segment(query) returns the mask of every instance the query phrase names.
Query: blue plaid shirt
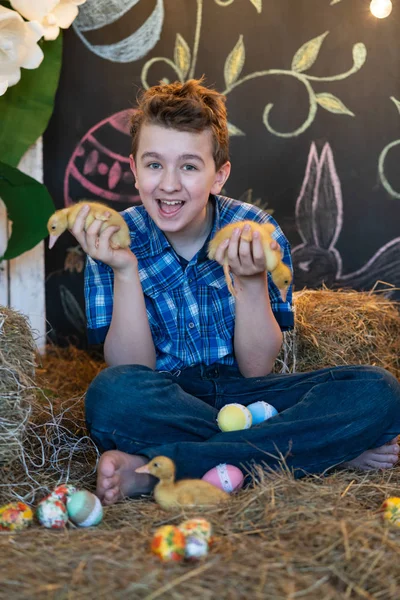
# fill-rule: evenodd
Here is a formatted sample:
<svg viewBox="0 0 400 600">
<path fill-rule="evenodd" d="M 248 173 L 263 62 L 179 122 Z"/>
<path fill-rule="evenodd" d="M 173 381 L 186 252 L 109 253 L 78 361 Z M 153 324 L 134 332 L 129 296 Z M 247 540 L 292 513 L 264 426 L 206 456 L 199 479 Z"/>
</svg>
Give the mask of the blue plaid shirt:
<svg viewBox="0 0 400 600">
<path fill-rule="evenodd" d="M 144 295 L 149 322 L 156 351 L 156 369 L 170 371 L 200 364 L 210 365 L 214 363 L 237 365 L 233 344 L 235 313 L 235 300 L 228 290 L 222 267 L 218 263 L 207 258 L 207 244 L 185 265 L 180 259 L 161 230 L 155 224 L 142 205 L 125 210 L 122 214 L 128 225 L 131 233 L 131 249 L 138 260 L 139 274 Z M 113 271 L 111 267 L 87 257 L 85 273 L 85 295 L 89 343 L 103 343 L 112 318 L 113 300 Z M 230 223 L 247 219 L 261 223 L 272 222 L 276 227 L 273 237 L 278 241 L 283 253 L 283 261 L 292 268 L 289 244 L 276 222 L 269 214 L 250 204 L 220 196 L 210 196 L 215 206 L 214 224 L 209 239 L 213 237 L 217 230 Z M 294 321 L 292 307 L 292 287 L 288 291 L 286 303 L 282 301 L 280 293 L 267 273 L 271 305 L 274 315 L 282 330 L 291 328 Z"/>
</svg>

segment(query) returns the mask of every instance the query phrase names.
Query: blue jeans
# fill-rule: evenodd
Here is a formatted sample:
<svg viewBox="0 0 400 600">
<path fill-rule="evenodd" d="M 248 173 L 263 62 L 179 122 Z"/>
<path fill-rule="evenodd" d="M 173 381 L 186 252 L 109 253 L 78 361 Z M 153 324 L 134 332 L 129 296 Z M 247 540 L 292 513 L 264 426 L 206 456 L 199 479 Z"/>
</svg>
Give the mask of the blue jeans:
<svg viewBox="0 0 400 600">
<path fill-rule="evenodd" d="M 201 477 L 206 471 L 220 463 L 228 463 L 247 469 L 256 464 L 266 464 L 273 468 L 279 467 L 280 456 L 284 456 L 288 467 L 299 477 L 307 473 L 320 473 L 333 466 L 355 458 L 364 451 L 384 444 L 400 433 L 400 384 L 390 373 L 380 368 L 365 366 L 349 366 L 323 369 L 314 372 L 291 374 L 271 374 L 265 377 L 245 378 L 233 367 L 216 365 L 191 367 L 176 373 L 158 372 L 139 365 L 128 365 L 106 368 L 92 381 L 86 396 L 86 422 L 92 437 L 101 450 L 117 449 L 130 454 L 140 454 L 150 458 L 162 454 L 174 460 L 177 467 L 177 477 Z M 276 408 L 280 414 L 247 430 L 221 433 L 216 422 L 217 412 L 228 403 L 247 405 L 262 399 Z"/>
</svg>

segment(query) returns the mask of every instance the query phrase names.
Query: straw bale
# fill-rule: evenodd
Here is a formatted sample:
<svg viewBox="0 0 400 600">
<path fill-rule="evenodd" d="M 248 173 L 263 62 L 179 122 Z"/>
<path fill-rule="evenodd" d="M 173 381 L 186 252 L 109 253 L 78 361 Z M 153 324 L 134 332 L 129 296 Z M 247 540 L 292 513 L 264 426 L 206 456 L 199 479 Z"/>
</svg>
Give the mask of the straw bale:
<svg viewBox="0 0 400 600">
<path fill-rule="evenodd" d="M 0 305 L 0 467 L 9 466 L 20 458 L 23 443 L 26 436 L 26 429 L 35 395 L 33 387 L 33 381 L 35 369 L 35 344 L 31 328 L 26 317 L 20 313 Z"/>
<path fill-rule="evenodd" d="M 275 367 L 276 372 L 304 372 L 326 367 L 339 366 L 350 364 L 361 364 L 378 366 L 386 369 L 400 379 L 400 304 L 388 299 L 382 294 L 349 290 L 331 290 L 324 288 L 317 290 L 305 290 L 294 293 L 295 327 L 293 331 L 285 333 L 283 346 Z"/>
</svg>

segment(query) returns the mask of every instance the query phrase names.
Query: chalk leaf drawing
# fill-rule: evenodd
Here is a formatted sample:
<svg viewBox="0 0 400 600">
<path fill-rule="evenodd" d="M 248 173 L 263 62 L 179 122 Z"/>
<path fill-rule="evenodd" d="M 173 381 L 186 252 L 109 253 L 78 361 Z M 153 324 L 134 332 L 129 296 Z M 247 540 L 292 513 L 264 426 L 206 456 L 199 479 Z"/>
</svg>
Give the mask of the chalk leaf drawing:
<svg viewBox="0 0 400 600">
<path fill-rule="evenodd" d="M 340 0 L 332 0 L 330 4 L 330 5 L 334 5 L 342 1 Z"/>
<path fill-rule="evenodd" d="M 178 32 L 176 39 L 175 47 L 174 52 L 174 61 L 176 66 L 180 73 L 182 79 L 185 79 L 190 68 L 191 56 L 190 48 L 182 36 Z"/>
<path fill-rule="evenodd" d="M 117 42 L 109 44 L 93 44 L 85 37 L 85 33 L 100 29 L 106 26 L 110 27 L 129 12 L 140 0 L 94 0 L 81 5 L 78 17 L 73 24 L 73 28 L 86 47 L 96 55 L 112 62 L 123 63 L 128 63 L 139 60 L 148 54 L 160 39 L 164 18 L 164 5 L 163 0 L 157 0 L 154 10 L 148 18 L 137 30 L 127 37 Z"/>
<path fill-rule="evenodd" d="M 297 228 L 303 242 L 292 250 L 296 289 L 320 287 L 323 283 L 329 287 L 349 287 L 359 290 L 367 290 L 376 287 L 377 281 L 395 286 L 386 294 L 395 296 L 400 286 L 400 237 L 393 239 L 381 247 L 366 264 L 356 271 L 343 274 L 342 258 L 336 246 L 343 224 L 343 208 L 341 184 L 336 170 L 332 151 L 329 142 L 325 145 L 319 158 L 315 143 L 311 144 L 304 180 L 296 205 L 295 215 Z"/>
<path fill-rule="evenodd" d="M 243 35 L 239 34 L 239 39 L 227 57 L 224 64 L 225 95 L 232 93 L 234 89 L 253 79 L 269 76 L 289 76 L 299 81 L 304 86 L 309 98 L 309 110 L 308 115 L 303 123 L 293 131 L 287 132 L 278 131 L 270 124 L 270 114 L 274 106 L 271 102 L 265 106 L 262 117 L 262 121 L 269 132 L 277 137 L 288 138 L 298 136 L 305 132 L 314 121 L 319 107 L 338 115 L 354 116 L 353 112 L 338 98 L 327 92 L 315 93 L 311 82 L 330 82 L 343 80 L 349 77 L 361 69 L 367 59 L 367 51 L 364 43 L 356 43 L 352 48 L 353 66 L 347 71 L 336 75 L 324 77 L 311 75 L 307 73 L 317 60 L 322 44 L 330 32 L 326 32 L 306 42 L 298 49 L 293 58 L 290 70 L 280 69 L 273 69 L 257 71 L 241 77 L 245 62 L 245 46 Z M 153 57 L 144 64 L 141 75 L 142 86 L 147 89 L 151 86 L 148 79 L 150 70 L 154 64 L 161 62 L 170 68 L 182 83 L 186 80 L 181 64 L 183 60 L 191 62 L 188 70 L 186 61 L 187 78 L 194 78 L 202 26 L 203 0 L 196 0 L 197 6 L 195 32 L 192 53 L 179 33 L 181 48 L 177 53 L 177 41 L 174 52 L 174 60 L 164 56 Z M 244 135 L 243 131 L 234 124 L 230 124 L 229 135 Z M 235 0 L 215 0 L 216 4 L 223 7 L 230 5 Z M 261 12 L 262 2 L 253 0 L 258 12 Z M 164 81 L 169 81 L 168 77 L 164 77 Z"/>
<path fill-rule="evenodd" d="M 256 9 L 259 14 L 262 12 L 262 0 L 250 0 L 250 1 Z M 234 2 L 234 0 L 214 0 L 217 5 L 225 7 L 228 6 Z"/>
<path fill-rule="evenodd" d="M 378 170 L 380 179 L 386 191 L 393 197 L 399 199 L 400 197 L 400 193 L 395 190 L 390 183 L 387 178 L 385 174 L 385 162 L 388 154 L 392 149 L 400 144 L 400 138 L 388 144 L 382 151 L 379 158 L 378 165 Z M 394 96 L 389 99 L 391 99 L 400 113 L 400 102 Z"/>
</svg>

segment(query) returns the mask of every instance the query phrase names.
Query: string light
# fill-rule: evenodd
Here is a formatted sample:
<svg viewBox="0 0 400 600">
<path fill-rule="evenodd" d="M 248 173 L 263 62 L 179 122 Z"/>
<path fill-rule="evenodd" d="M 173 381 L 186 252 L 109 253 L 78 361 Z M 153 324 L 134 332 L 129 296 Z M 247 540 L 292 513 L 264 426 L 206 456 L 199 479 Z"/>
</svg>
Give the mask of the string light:
<svg viewBox="0 0 400 600">
<path fill-rule="evenodd" d="M 391 0 L 372 0 L 370 5 L 370 9 L 373 15 L 378 18 L 382 19 L 388 17 L 392 11 L 392 4 Z"/>
</svg>

